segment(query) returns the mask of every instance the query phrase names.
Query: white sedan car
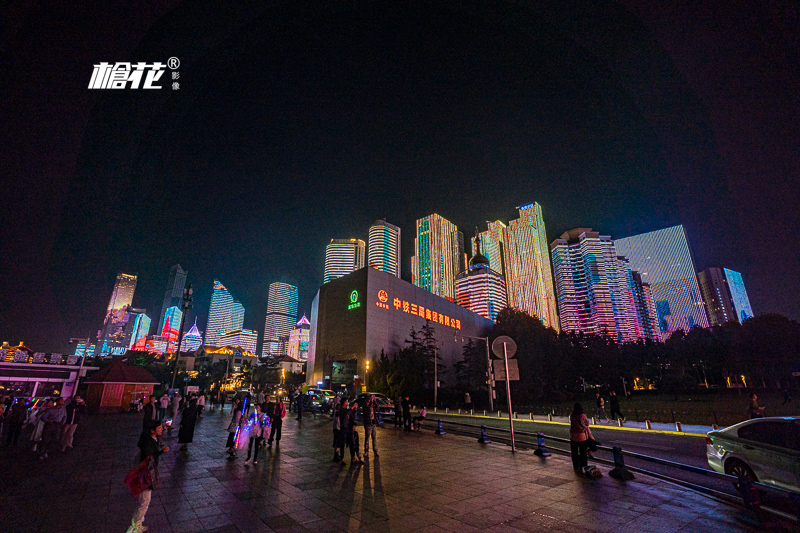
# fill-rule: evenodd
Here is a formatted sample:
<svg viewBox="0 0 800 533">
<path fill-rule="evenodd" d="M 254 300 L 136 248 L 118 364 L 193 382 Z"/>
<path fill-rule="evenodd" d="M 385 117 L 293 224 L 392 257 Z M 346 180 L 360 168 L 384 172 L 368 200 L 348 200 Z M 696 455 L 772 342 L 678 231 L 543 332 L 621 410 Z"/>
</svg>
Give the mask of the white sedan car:
<svg viewBox="0 0 800 533">
<path fill-rule="evenodd" d="M 748 476 L 751 480 L 800 493 L 800 417 L 770 417 L 750 420 L 719 430 L 709 432 L 706 437 L 707 449 L 707 457 L 710 467 L 716 471 L 736 476 Z"/>
</svg>

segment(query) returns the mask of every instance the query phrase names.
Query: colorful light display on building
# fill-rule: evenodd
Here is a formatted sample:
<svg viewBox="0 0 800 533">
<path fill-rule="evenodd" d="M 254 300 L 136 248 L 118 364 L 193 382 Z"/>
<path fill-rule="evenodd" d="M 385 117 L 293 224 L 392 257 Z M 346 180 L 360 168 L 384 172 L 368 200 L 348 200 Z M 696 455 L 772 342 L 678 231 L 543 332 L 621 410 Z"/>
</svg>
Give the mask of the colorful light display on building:
<svg viewBox="0 0 800 533">
<path fill-rule="evenodd" d="M 296 326 L 290 333 L 288 342 L 287 355 L 295 359 L 305 362 L 308 358 L 309 343 L 311 326 L 309 321 L 304 314 L 301 319 L 297 322 Z"/>
<path fill-rule="evenodd" d="M 505 276 L 504 256 L 504 233 L 507 227 L 504 223 L 498 220 L 493 222 L 487 222 L 488 230 L 479 233 L 481 254 L 488 258 L 490 268 L 501 275 Z M 479 253 L 474 240 L 472 252 L 473 256 Z"/>
<path fill-rule="evenodd" d="M 327 283 L 332 280 L 346 275 L 364 267 L 365 263 L 365 244 L 363 240 L 359 239 L 332 239 L 326 248 L 324 279 L 323 283 Z"/>
<path fill-rule="evenodd" d="M 689 331 L 693 326 L 708 327 L 709 323 L 700 291 L 693 261 L 685 231 L 682 225 L 615 240 L 614 243 L 618 254 L 629 259 L 631 268 L 639 272 L 643 283 L 649 284 L 656 309 L 659 316 L 659 327 L 664 339 L 677 330 Z"/>
<path fill-rule="evenodd" d="M 196 350 L 203 344 L 202 334 L 197 327 L 197 319 L 195 318 L 194 324 L 184 336 L 181 343 L 181 352 L 191 352 Z"/>
<path fill-rule="evenodd" d="M 546 325 L 559 331 L 559 324 L 549 251 L 541 207 L 537 202 L 519 208 L 520 218 L 511 221 L 503 231 L 504 263 L 504 274 L 508 297 L 508 306 L 539 318 Z"/>
<path fill-rule="evenodd" d="M 400 228 L 389 223 L 383 220 L 378 220 L 369 228 L 368 241 L 368 265 L 381 271 L 400 277 L 401 269 L 401 232 Z"/>
<path fill-rule="evenodd" d="M 456 300 L 457 304 L 477 314 L 494 321 L 501 310 L 507 306 L 506 286 L 502 275 L 490 268 L 490 260 L 481 253 L 480 237 L 476 237 L 473 243 L 473 249 L 475 253 L 469 263 L 468 268 L 457 275 L 455 284 Z"/>
<path fill-rule="evenodd" d="M 288 336 L 294 326 L 298 309 L 299 293 L 297 287 L 283 282 L 275 282 L 269 285 L 267 313 L 265 323 L 264 337 L 261 356 L 273 356 L 278 355 L 281 349 L 281 337 Z"/>
<path fill-rule="evenodd" d="M 129 347 L 125 342 L 125 329 L 129 316 L 129 310 L 137 283 L 137 276 L 123 273 L 118 273 L 113 291 L 109 303 L 102 327 L 98 332 L 97 354 L 101 356 L 124 353 Z"/>
<path fill-rule="evenodd" d="M 224 334 L 235 329 L 240 329 L 242 321 L 238 323 L 238 328 L 234 328 L 232 322 L 234 315 L 235 301 L 229 290 L 219 280 L 214 280 L 214 284 L 213 288 L 206 331 L 206 337 L 205 344 L 211 346 L 220 346 L 219 337 Z M 240 315 L 243 322 L 244 309 L 240 303 L 236 309 L 236 319 L 238 322 Z"/>
<path fill-rule="evenodd" d="M 222 346 L 231 346 L 235 348 L 241 348 L 249 352 L 253 353 L 256 351 L 258 336 L 257 332 L 253 330 L 241 329 L 222 334 L 219 338 L 219 341 Z"/>
<path fill-rule="evenodd" d="M 433 214 L 416 221 L 415 254 L 412 258 L 412 281 L 414 285 L 455 303 L 455 279 L 457 274 L 466 268 L 463 235 L 454 224 L 437 214 Z"/>
<path fill-rule="evenodd" d="M 741 273 L 726 268 L 723 269 L 728 285 L 730 291 L 736 318 L 740 323 L 749 318 L 754 316 L 745 287 Z"/>
<path fill-rule="evenodd" d="M 176 307 L 181 308 L 183 293 L 188 272 L 183 270 L 180 264 L 176 264 L 171 267 L 162 306 L 159 322 L 158 331 L 163 329 L 167 311 L 171 307 Z"/>
<path fill-rule="evenodd" d="M 728 322 L 740 322 L 752 316 L 752 311 L 743 282 L 741 274 L 733 270 L 710 267 L 698 273 L 697 278 L 710 324 L 714 326 L 720 326 Z"/>
<path fill-rule="evenodd" d="M 182 315 L 182 311 L 177 307 L 174 306 L 167 309 L 165 316 L 165 321 L 160 334 L 169 344 L 171 348 L 177 342 Z"/>
</svg>

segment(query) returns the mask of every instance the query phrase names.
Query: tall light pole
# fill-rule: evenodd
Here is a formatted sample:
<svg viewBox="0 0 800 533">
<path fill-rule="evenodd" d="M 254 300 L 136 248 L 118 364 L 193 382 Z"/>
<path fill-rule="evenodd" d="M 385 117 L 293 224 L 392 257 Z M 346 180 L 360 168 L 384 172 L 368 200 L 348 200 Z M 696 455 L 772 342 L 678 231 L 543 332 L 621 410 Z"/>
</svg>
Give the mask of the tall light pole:
<svg viewBox="0 0 800 533">
<path fill-rule="evenodd" d="M 493 411 L 494 387 L 494 378 L 491 361 L 489 337 L 477 337 L 466 335 L 462 335 L 462 343 L 464 338 L 467 338 L 484 341 L 486 344 L 487 374 L 488 391 L 490 411 Z M 457 334 L 454 338 L 454 342 L 457 342 Z"/>
<path fill-rule="evenodd" d="M 182 313 L 177 344 L 175 354 L 176 357 L 175 366 L 172 379 L 172 384 L 171 388 L 174 388 L 178 367 L 180 352 L 180 346 L 182 341 L 186 315 L 188 310 L 192 309 L 193 305 L 192 304 L 193 299 L 192 297 L 193 291 L 192 286 L 190 283 L 184 290 L 181 307 Z"/>
<path fill-rule="evenodd" d="M 366 362 L 365 379 L 365 386 L 364 384 L 367 394 L 369 391 L 368 383 L 369 369 L 369 363 L 370 363 L 369 359 L 366 359 L 365 364 Z"/>
<path fill-rule="evenodd" d="M 79 369 L 76 378 L 74 386 L 72 393 L 71 398 L 74 398 L 77 394 L 78 389 L 81 375 L 90 342 L 90 336 L 84 339 L 80 338 L 70 338 L 70 344 L 73 342 L 84 342 L 84 351 L 81 357 L 81 361 Z"/>
<path fill-rule="evenodd" d="M 438 407 L 438 344 L 434 343 L 434 408 Z"/>
</svg>

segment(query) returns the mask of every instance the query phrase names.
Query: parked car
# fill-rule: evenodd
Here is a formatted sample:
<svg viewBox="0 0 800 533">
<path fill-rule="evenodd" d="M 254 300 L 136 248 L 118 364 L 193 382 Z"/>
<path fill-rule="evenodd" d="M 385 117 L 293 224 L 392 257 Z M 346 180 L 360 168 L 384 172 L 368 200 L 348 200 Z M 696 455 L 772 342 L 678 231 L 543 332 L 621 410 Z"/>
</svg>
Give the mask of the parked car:
<svg viewBox="0 0 800 533">
<path fill-rule="evenodd" d="M 707 449 L 707 459 L 711 468 L 716 471 L 739 477 L 745 476 L 754 481 L 800 493 L 800 417 L 770 417 L 750 420 L 719 430 L 709 432 L 706 437 Z"/>
<path fill-rule="evenodd" d="M 368 393 L 362 393 L 358 395 L 354 401 L 358 404 L 359 410 L 363 412 L 367 394 L 374 396 L 377 400 L 380 412 L 384 417 L 389 416 L 394 416 L 394 404 L 385 394 L 372 392 Z"/>
</svg>

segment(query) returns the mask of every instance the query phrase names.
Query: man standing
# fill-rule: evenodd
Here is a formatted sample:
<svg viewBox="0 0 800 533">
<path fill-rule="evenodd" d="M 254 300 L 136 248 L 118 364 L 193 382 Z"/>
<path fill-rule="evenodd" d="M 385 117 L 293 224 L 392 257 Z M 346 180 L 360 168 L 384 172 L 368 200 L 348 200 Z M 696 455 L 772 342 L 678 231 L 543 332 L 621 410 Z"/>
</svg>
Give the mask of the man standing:
<svg viewBox="0 0 800 533">
<path fill-rule="evenodd" d="M 58 445 L 66 419 L 66 411 L 63 398 L 58 398 L 54 407 L 43 413 L 39 420 L 44 423 L 42 438 L 42 445 L 39 458 L 43 460 L 48 458 L 48 451 L 54 446 Z"/>
<path fill-rule="evenodd" d="M 402 427 L 402 401 L 400 396 L 397 396 L 394 400 L 395 425 L 395 428 L 399 428 Z"/>
<path fill-rule="evenodd" d="M 411 427 L 410 400 L 407 395 L 402 401 L 401 405 L 403 414 L 403 423 L 404 431 L 410 432 L 412 429 Z"/>
<path fill-rule="evenodd" d="M 606 422 L 610 422 L 610 419 L 607 414 L 605 410 L 605 402 L 600 393 L 596 393 L 596 397 L 597 417 L 598 420 L 604 418 Z"/>
<path fill-rule="evenodd" d="M 6 435 L 6 446 L 12 445 L 16 447 L 18 442 L 19 435 L 26 420 L 28 407 L 23 398 L 19 398 L 12 406 L 10 414 L 6 413 L 9 425 Z"/>
<path fill-rule="evenodd" d="M 66 407 L 66 419 L 63 431 L 61 446 L 62 452 L 66 451 L 66 448 L 73 449 L 73 440 L 74 434 L 81 417 L 86 411 L 86 406 L 82 399 L 79 395 L 76 395 Z"/>
<path fill-rule="evenodd" d="M 156 395 L 149 395 L 149 402 L 144 406 L 143 411 L 143 433 L 149 431 L 152 426 L 152 421 L 157 419 Z"/>
<path fill-rule="evenodd" d="M 173 423 L 177 417 L 180 405 L 181 397 L 177 390 L 172 398 L 171 407 L 172 407 L 171 412 L 171 418 L 173 419 Z"/>
<path fill-rule="evenodd" d="M 464 407 L 465 411 L 467 411 L 471 409 L 472 402 L 471 401 L 471 397 L 469 393 L 470 392 L 465 392 L 464 403 Z"/>
<path fill-rule="evenodd" d="M 279 397 L 277 397 L 276 401 L 268 404 L 267 414 L 270 418 L 271 428 L 270 435 L 267 444 L 268 448 L 272 446 L 273 440 L 278 448 L 281 437 L 282 419 L 285 417 L 286 411 L 285 405 L 281 402 Z M 269 397 L 267 397 L 265 401 L 269 401 Z"/>
<path fill-rule="evenodd" d="M 157 417 L 158 420 L 165 420 L 167 416 L 167 410 L 169 406 L 170 400 L 166 393 L 162 395 L 159 401 L 159 409 Z"/>
<path fill-rule="evenodd" d="M 619 399 L 616 394 L 616 392 L 612 390 L 610 393 L 610 399 L 611 419 L 616 419 L 615 414 L 624 421 L 625 417 L 621 412 L 620 406 Z"/>
<path fill-rule="evenodd" d="M 266 397 L 263 391 L 264 390 L 260 390 L 257 395 L 257 404 L 258 406 L 262 406 L 265 402 L 266 401 Z"/>
<path fill-rule="evenodd" d="M 201 416 L 204 410 L 205 404 L 205 394 L 204 392 L 199 395 L 197 399 L 197 403 L 198 417 Z"/>
<path fill-rule="evenodd" d="M 376 458 L 379 457 L 377 449 L 377 432 L 378 416 L 377 412 L 378 408 L 375 398 L 370 394 L 367 394 L 364 410 L 364 425 L 365 429 L 364 458 L 366 461 L 369 457 L 369 444 L 371 438 L 372 440 L 372 447 Z"/>
</svg>

